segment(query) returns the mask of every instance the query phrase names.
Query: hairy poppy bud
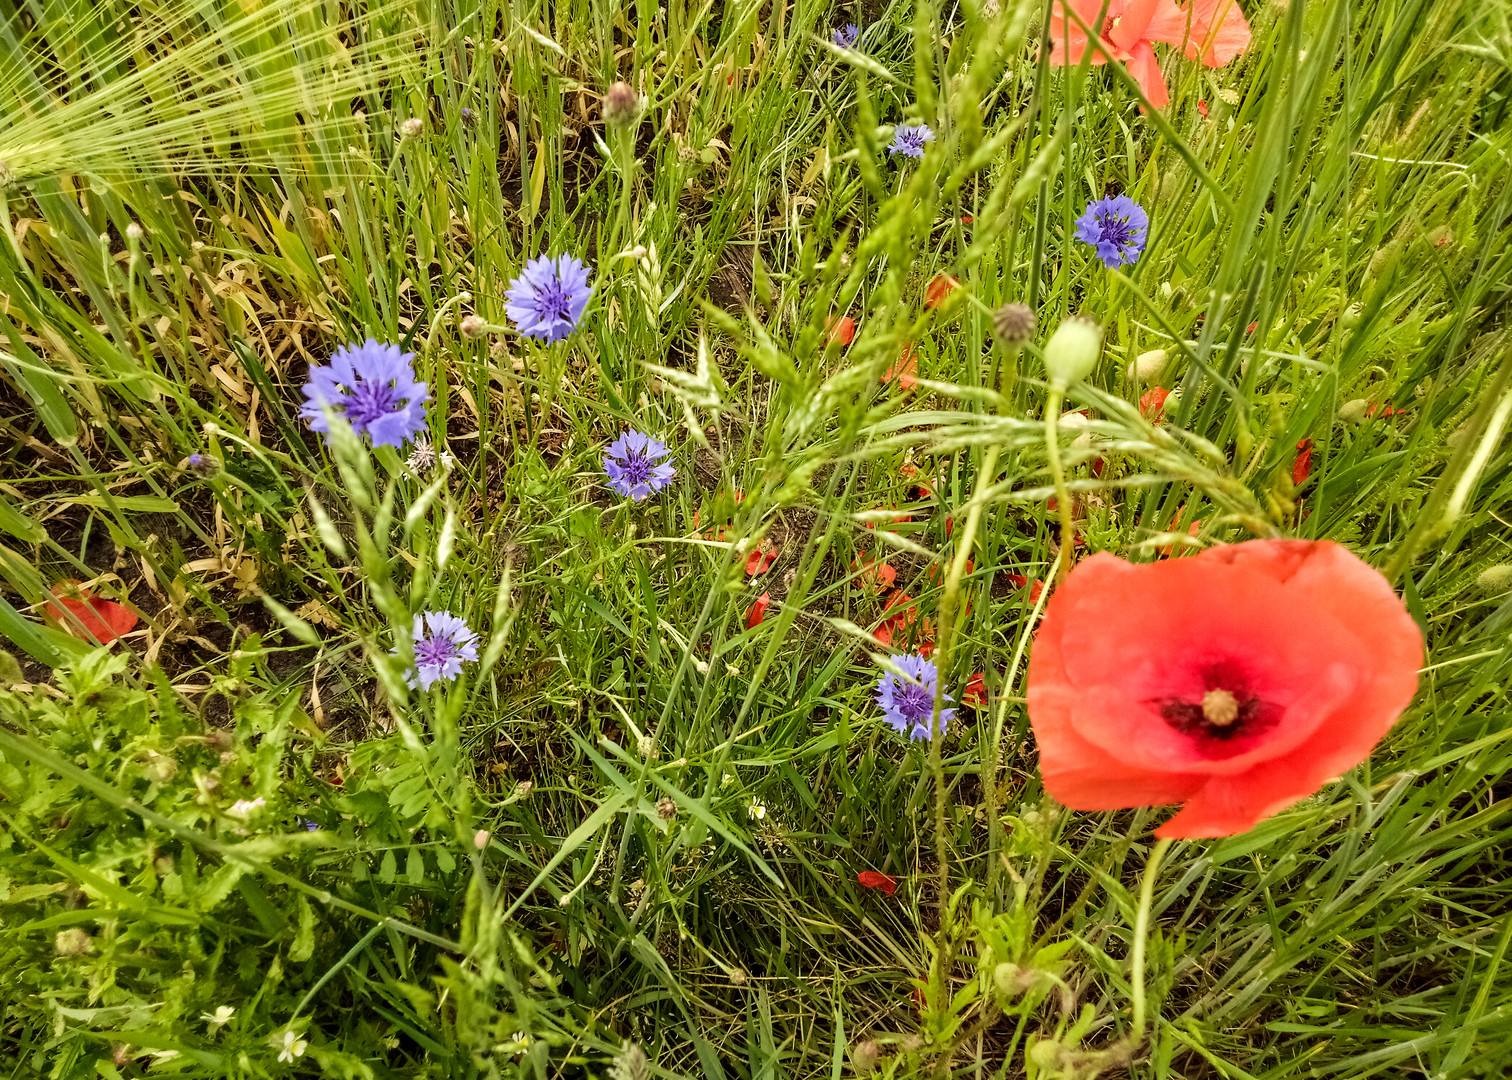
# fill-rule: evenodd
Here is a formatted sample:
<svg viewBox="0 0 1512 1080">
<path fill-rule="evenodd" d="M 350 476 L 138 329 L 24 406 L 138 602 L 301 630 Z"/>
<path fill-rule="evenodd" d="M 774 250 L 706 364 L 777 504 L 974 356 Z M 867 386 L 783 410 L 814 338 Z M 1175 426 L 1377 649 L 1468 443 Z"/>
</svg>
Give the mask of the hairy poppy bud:
<svg viewBox="0 0 1512 1080">
<path fill-rule="evenodd" d="M 1139 354 L 1128 366 L 1127 373 L 1130 380 L 1147 385 L 1153 385 L 1159 382 L 1167 362 L 1167 352 L 1163 349 L 1154 349 Z"/>
<path fill-rule="evenodd" d="M 603 118 L 607 124 L 617 126 L 625 125 L 636 119 L 641 111 L 642 101 L 630 85 L 622 81 L 617 81 L 608 88 L 603 101 Z"/>
<path fill-rule="evenodd" d="M 868 1039 L 854 1045 L 850 1051 L 850 1059 L 853 1070 L 859 1075 L 865 1075 L 875 1070 L 880 1061 L 882 1055 L 881 1046 L 876 1040 Z"/>
<path fill-rule="evenodd" d="M 1340 420 L 1348 422 L 1359 422 L 1367 416 L 1368 402 L 1364 399 L 1354 399 L 1347 402 L 1338 409 L 1337 415 Z"/>
<path fill-rule="evenodd" d="M 92 951 L 92 938 L 83 928 L 73 927 L 58 932 L 55 938 L 55 952 L 61 956 L 73 956 L 82 955 Z"/>
<path fill-rule="evenodd" d="M 1512 565 L 1506 564 L 1497 564 L 1484 570 L 1476 577 L 1476 585 L 1483 592 L 1489 595 L 1496 595 L 1508 591 L 1512 586 Z"/>
<path fill-rule="evenodd" d="M 998 337 L 1004 344 L 1012 346 L 1021 345 L 1032 336 L 1036 322 L 1033 311 L 1026 305 L 1019 303 L 1011 303 L 998 308 L 994 313 L 994 327 Z"/>
<path fill-rule="evenodd" d="M 1083 379 L 1094 370 L 1102 343 L 1102 331 L 1098 323 L 1081 316 L 1072 316 L 1061 323 L 1044 347 L 1044 361 L 1051 383 L 1063 387 Z"/>
</svg>

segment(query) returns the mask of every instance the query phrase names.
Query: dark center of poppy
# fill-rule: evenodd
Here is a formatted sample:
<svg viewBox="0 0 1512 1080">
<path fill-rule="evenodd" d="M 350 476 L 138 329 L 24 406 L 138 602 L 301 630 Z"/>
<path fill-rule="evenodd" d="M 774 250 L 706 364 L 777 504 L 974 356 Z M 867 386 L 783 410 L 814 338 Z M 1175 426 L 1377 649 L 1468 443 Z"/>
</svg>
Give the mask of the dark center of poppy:
<svg viewBox="0 0 1512 1080">
<path fill-rule="evenodd" d="M 1254 692 L 1249 679 L 1232 664 L 1220 663 L 1203 672 L 1201 679 L 1204 690 L 1199 697 L 1167 697 L 1154 700 L 1150 704 L 1168 724 L 1182 733 L 1195 737 L 1219 757 L 1242 752 L 1252 737 L 1262 735 L 1278 720 L 1280 709 Z"/>
</svg>

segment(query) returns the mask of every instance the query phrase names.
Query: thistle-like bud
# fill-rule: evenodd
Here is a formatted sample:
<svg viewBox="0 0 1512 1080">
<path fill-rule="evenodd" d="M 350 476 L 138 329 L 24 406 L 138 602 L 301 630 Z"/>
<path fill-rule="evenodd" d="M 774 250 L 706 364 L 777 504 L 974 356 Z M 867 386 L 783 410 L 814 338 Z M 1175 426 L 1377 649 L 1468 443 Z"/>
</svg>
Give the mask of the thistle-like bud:
<svg viewBox="0 0 1512 1080">
<path fill-rule="evenodd" d="M 401 122 L 398 126 L 398 133 L 401 139 L 412 139 L 422 135 L 424 128 L 424 120 L 418 117 L 411 117 Z"/>
<path fill-rule="evenodd" d="M 1063 388 L 1083 379 L 1093 371 L 1101 349 L 1102 329 L 1096 322 L 1081 316 L 1071 316 L 1061 323 L 1044 347 L 1044 359 L 1048 376 L 1052 384 Z"/>
<path fill-rule="evenodd" d="M 484 336 L 487 324 L 481 317 L 474 314 L 466 316 L 460 320 L 459 329 L 462 336 L 467 340 L 474 341 Z"/>
<path fill-rule="evenodd" d="M 1009 346 L 1018 346 L 1029 340 L 1033 333 L 1036 323 L 1034 313 L 1028 306 L 1021 303 L 1009 303 L 997 309 L 993 316 L 995 331 L 1000 341 Z"/>
<path fill-rule="evenodd" d="M 673 818 L 677 815 L 677 807 L 675 802 L 669 798 L 665 797 L 657 803 L 657 810 L 658 816 L 665 820 L 669 820 Z"/>
<path fill-rule="evenodd" d="M 628 83 L 618 80 L 609 87 L 603 100 L 603 117 L 606 124 L 614 126 L 625 126 L 638 118 L 642 105 L 640 97 Z"/>
</svg>

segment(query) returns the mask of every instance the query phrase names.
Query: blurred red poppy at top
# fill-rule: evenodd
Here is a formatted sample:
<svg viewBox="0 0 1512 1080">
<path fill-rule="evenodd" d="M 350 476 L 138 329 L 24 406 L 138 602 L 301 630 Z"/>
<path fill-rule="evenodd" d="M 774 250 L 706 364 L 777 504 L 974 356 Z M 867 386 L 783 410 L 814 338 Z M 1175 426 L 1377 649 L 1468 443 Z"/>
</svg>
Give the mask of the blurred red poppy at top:
<svg viewBox="0 0 1512 1080">
<path fill-rule="evenodd" d="M 1338 544 L 1325 541 L 1259 540 L 1210 548 L 1194 557 L 1136 565 L 1101 552 L 1077 566 L 1050 598 L 1031 654 L 1026 695 L 1046 791 L 1069 807 L 1085 811 L 1180 803 L 1183 808 L 1155 834 L 1175 838 L 1221 837 L 1246 831 L 1364 760 L 1413 698 L 1423 651 L 1422 635 L 1383 575 Z"/>
<path fill-rule="evenodd" d="M 47 613 L 72 635 L 84 637 L 86 633 L 101 644 L 107 644 L 131 631 L 138 623 L 138 615 L 125 605 L 96 597 L 92 591 L 78 588 L 79 583 L 74 579 L 55 583 L 50 590 L 56 601 L 46 604 Z"/>
</svg>

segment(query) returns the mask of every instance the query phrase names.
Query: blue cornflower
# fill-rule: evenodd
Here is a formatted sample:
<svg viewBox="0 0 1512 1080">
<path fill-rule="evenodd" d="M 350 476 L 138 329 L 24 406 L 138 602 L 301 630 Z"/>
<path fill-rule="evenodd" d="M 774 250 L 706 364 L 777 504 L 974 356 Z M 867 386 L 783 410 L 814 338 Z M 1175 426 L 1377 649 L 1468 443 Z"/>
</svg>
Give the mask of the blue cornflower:
<svg viewBox="0 0 1512 1080">
<path fill-rule="evenodd" d="M 512 281 L 506 296 L 506 311 L 523 336 L 542 338 L 547 344 L 566 338 L 579 322 L 592 291 L 588 268 L 574 257 L 564 255 L 554 259 L 543 255 L 529 262 L 520 276 Z"/>
<path fill-rule="evenodd" d="M 425 427 L 426 383 L 415 381 L 412 364 L 414 353 L 402 353 L 397 345 L 382 345 L 370 337 L 361 346 L 342 346 L 332 355 L 330 365 L 312 364 L 303 392 L 309 400 L 301 407 L 300 414 L 316 432 L 329 433 L 326 408 L 340 412 L 358 435 L 368 434 L 374 446 L 401 446 Z"/>
<path fill-rule="evenodd" d="M 933 140 L 936 136 L 930 127 L 922 125 L 900 125 L 895 128 L 894 138 L 887 148 L 891 154 L 922 158 L 924 151 L 924 144 Z"/>
<path fill-rule="evenodd" d="M 609 478 L 609 485 L 621 494 L 637 501 L 667 486 L 676 473 L 672 465 L 656 463 L 670 453 L 665 444 L 638 431 L 630 430 L 609 446 L 603 460 L 603 467 Z"/>
<path fill-rule="evenodd" d="M 832 34 L 832 40 L 835 45 L 847 49 L 853 48 L 857 44 L 861 30 L 856 23 L 848 23 L 835 29 Z"/>
<path fill-rule="evenodd" d="M 1094 201 L 1089 204 L 1083 216 L 1076 220 L 1076 238 L 1097 247 L 1098 255 L 1108 269 L 1136 262 L 1144 249 L 1148 227 L 1147 213 L 1128 196 L 1120 195 Z"/>
<path fill-rule="evenodd" d="M 894 657 L 894 664 L 912 678 L 904 679 L 889 672 L 880 677 L 877 686 L 877 700 L 888 723 L 896 730 L 914 740 L 930 740 L 935 693 L 939 680 L 937 665 L 921 656 L 907 654 Z M 955 708 L 941 706 L 939 729 L 942 735 L 956 712 Z"/>
<path fill-rule="evenodd" d="M 418 685 L 427 691 L 436 681 L 448 681 L 460 675 L 463 661 L 476 661 L 478 636 L 463 619 L 446 611 L 415 614 L 412 630 L 413 649 L 416 666 L 405 678 L 410 687 Z M 391 651 L 397 655 L 397 648 Z"/>
</svg>

